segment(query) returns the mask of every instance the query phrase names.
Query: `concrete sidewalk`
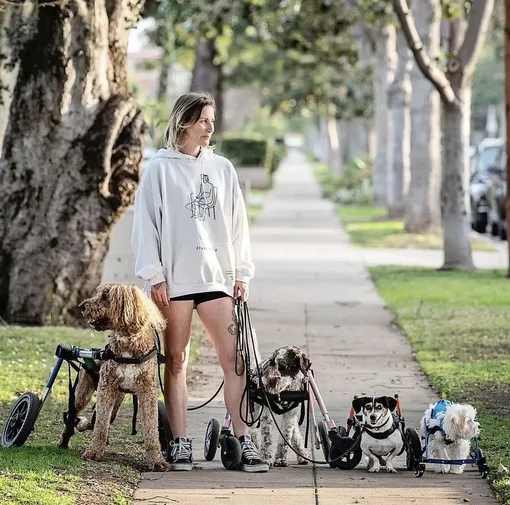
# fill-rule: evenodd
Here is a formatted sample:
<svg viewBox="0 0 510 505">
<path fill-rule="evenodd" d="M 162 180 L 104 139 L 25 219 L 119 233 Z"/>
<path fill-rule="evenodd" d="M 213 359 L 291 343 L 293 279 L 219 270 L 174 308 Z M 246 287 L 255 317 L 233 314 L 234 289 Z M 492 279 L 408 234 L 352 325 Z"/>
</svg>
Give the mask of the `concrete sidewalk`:
<svg viewBox="0 0 510 505">
<path fill-rule="evenodd" d="M 321 198 L 319 188 L 304 157 L 294 150 L 278 170 L 273 190 L 265 197 L 263 210 L 252 229 L 253 254 L 257 271 L 251 289 L 250 306 L 253 326 L 257 331 L 262 356 L 266 356 L 281 345 L 295 344 L 304 348 L 311 359 L 317 383 L 332 418 L 339 424 L 345 424 L 353 394 L 400 394 L 408 426 L 418 426 L 422 411 L 436 398 L 420 371 L 405 338 L 391 326 L 392 317 L 385 309 L 368 275 L 363 254 L 351 245 L 341 228 L 331 203 Z M 441 505 L 469 502 L 478 505 L 497 504 L 488 486 L 471 468 L 462 475 L 436 476 L 429 466 L 421 480 L 405 469 L 405 459 L 401 456 L 397 462 L 398 475 L 368 474 L 365 468 L 343 471 L 322 465 L 297 466 L 293 455 L 289 454 L 290 468 L 272 468 L 266 475 L 227 471 L 222 467 L 218 451 L 214 462 L 204 462 L 203 441 L 207 423 L 213 416 L 221 422 L 225 411 L 221 400 L 215 400 L 211 405 L 189 414 L 189 433 L 193 440 L 197 470 L 191 472 L 145 473 L 135 496 L 135 504 L 178 503 L 182 505 L 224 503 L 235 505 L 267 504 L 318 505 L 346 504 L 385 505 L 408 504 Z M 196 369 L 201 371 L 196 387 L 191 393 L 191 406 L 210 397 L 221 382 L 221 375 L 210 347 L 205 344 Z M 315 459 L 324 460 L 321 451 L 313 450 Z"/>
</svg>

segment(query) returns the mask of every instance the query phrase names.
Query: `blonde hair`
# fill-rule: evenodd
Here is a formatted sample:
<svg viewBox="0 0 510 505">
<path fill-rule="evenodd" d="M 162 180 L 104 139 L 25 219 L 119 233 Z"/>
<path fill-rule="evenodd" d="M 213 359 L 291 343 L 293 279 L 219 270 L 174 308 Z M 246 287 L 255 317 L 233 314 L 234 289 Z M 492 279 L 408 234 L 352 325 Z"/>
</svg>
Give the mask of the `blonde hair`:
<svg viewBox="0 0 510 505">
<path fill-rule="evenodd" d="M 176 150 L 183 146 L 187 128 L 193 125 L 199 120 L 202 110 L 206 106 L 211 106 L 216 109 L 215 101 L 213 96 L 206 92 L 192 92 L 181 95 L 175 103 L 169 119 L 165 133 L 165 143 L 166 147 L 170 147 Z"/>
</svg>

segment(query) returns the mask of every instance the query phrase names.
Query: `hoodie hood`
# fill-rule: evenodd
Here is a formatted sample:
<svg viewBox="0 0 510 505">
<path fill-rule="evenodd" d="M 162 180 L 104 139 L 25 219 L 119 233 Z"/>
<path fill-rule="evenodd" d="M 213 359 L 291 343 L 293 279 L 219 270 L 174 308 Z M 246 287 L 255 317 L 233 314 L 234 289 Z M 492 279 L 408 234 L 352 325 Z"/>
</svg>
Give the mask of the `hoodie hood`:
<svg viewBox="0 0 510 505">
<path fill-rule="evenodd" d="M 206 159 L 210 156 L 211 152 L 209 149 L 202 147 L 198 156 L 197 157 L 190 155 L 182 153 L 169 147 L 170 148 L 163 148 L 159 149 L 153 159 L 177 159 L 185 161 L 197 162 Z"/>
</svg>

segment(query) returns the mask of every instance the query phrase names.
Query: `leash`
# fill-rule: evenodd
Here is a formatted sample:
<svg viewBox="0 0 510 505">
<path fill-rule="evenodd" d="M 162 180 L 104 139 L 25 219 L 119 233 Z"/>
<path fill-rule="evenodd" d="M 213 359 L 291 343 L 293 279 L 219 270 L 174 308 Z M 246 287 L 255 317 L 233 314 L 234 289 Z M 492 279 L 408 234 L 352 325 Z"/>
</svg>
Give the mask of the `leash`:
<svg viewBox="0 0 510 505">
<path fill-rule="evenodd" d="M 160 389 L 164 397 L 164 388 L 163 381 L 161 375 L 161 365 L 165 363 L 166 358 L 161 352 L 161 340 L 158 332 L 156 330 L 155 335 L 156 345 L 158 352 L 158 377 L 159 381 Z M 200 409 L 206 406 L 213 401 L 220 392 L 225 382 L 222 380 L 221 384 L 211 398 L 202 404 L 194 407 L 187 407 L 187 411 L 192 411 Z"/>
<path fill-rule="evenodd" d="M 315 464 L 330 464 L 339 461 L 350 453 L 359 445 L 364 429 L 362 428 L 357 438 L 353 439 L 353 443 L 348 449 L 332 460 L 328 461 L 315 460 L 299 453 L 289 442 L 283 433 L 275 417 L 275 413 L 271 407 L 272 403 L 262 385 L 262 373 L 256 351 L 255 353 L 256 345 L 247 303 L 237 299 L 236 304 L 236 314 L 238 322 L 238 330 L 236 340 L 236 363 L 235 370 L 237 375 L 246 374 L 246 384 L 239 408 L 241 418 L 248 426 L 252 426 L 260 420 L 264 408 L 268 408 L 274 423 L 280 435 L 286 444 L 296 455 L 305 460 Z M 256 420 L 248 421 L 248 411 L 254 410 L 250 408 L 250 364 L 251 360 L 249 347 L 250 341 L 254 351 L 256 376 L 258 380 L 258 391 L 260 391 L 265 401 Z M 243 418 L 242 406 L 245 395 L 246 397 L 246 416 Z M 307 423 L 305 443 L 305 448 L 308 435 L 309 413 L 310 409 L 308 407 Z M 242 366 L 239 371 L 238 367 L 237 357 L 241 360 Z"/>
</svg>

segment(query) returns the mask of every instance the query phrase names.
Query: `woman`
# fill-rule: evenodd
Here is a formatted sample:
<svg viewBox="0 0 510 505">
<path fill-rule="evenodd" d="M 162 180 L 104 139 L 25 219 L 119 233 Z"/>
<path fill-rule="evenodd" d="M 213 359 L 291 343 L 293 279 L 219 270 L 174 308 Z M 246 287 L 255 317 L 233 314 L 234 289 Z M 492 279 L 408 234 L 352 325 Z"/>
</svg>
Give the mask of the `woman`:
<svg viewBox="0 0 510 505">
<path fill-rule="evenodd" d="M 261 458 L 240 415 L 240 408 L 246 379 L 235 372 L 235 351 L 237 327 L 233 298 L 247 299 L 249 281 L 254 275 L 246 210 L 235 170 L 228 160 L 213 153 L 208 147 L 214 130 L 215 101 L 208 93 L 188 93 L 178 98 L 171 114 L 166 133 L 167 149 L 160 149 L 144 171 L 135 199 L 132 244 L 136 261 L 135 273 L 149 285 L 152 298 L 166 318 L 167 326 L 164 334 L 165 364 L 165 401 L 170 424 L 175 440 L 171 442 L 170 461 L 173 470 L 192 470 L 192 443 L 186 436 L 187 391 L 186 380 L 192 313 L 195 308 L 214 345 L 224 376 L 224 399 L 232 420 L 235 435 L 239 438 L 242 449 L 242 469 L 249 472 L 265 472 L 269 467 Z"/>
</svg>

